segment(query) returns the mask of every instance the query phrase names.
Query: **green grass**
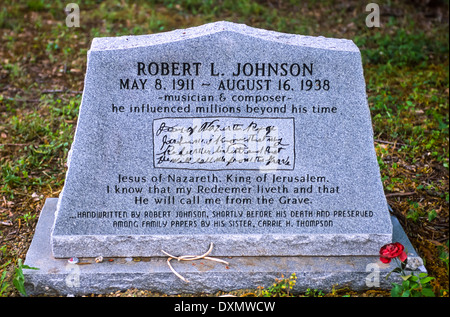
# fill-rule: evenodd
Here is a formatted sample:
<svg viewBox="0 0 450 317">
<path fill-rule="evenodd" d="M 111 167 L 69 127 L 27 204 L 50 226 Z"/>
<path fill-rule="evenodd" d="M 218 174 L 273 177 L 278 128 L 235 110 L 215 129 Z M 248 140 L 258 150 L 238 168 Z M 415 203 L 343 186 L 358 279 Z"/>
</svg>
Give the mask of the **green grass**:
<svg viewBox="0 0 450 317">
<path fill-rule="evenodd" d="M 60 175 L 64 167 L 62 158 L 66 157 L 69 146 L 73 138 L 74 125 L 78 111 L 79 97 L 62 104 L 62 100 L 53 96 L 45 96 L 41 98 L 39 112 L 35 111 L 19 115 L 12 115 L 8 119 L 4 113 L 1 120 L 7 123 L 3 126 L 11 136 L 10 143 L 19 145 L 15 152 L 15 157 L 9 158 L 5 156 L 1 159 L 3 184 L 0 190 L 8 199 L 14 199 L 17 192 L 21 193 L 29 191 L 32 187 L 53 186 L 61 186 L 62 182 Z M 4 146 L 0 145 L 0 149 L 4 150 Z"/>
</svg>

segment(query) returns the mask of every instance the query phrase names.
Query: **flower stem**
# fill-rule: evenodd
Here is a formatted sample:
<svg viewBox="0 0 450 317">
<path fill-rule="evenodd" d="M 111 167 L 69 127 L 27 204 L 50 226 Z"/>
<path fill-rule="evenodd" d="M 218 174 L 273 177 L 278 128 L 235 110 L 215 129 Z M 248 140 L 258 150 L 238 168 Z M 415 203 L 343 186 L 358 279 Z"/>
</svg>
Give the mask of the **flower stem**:
<svg viewBox="0 0 450 317">
<path fill-rule="evenodd" d="M 399 257 L 394 258 L 395 262 L 396 260 L 397 265 L 400 269 L 401 270 L 401 274 L 402 276 L 406 276 L 406 275 L 403 268 L 401 261 L 397 258 Z"/>
</svg>

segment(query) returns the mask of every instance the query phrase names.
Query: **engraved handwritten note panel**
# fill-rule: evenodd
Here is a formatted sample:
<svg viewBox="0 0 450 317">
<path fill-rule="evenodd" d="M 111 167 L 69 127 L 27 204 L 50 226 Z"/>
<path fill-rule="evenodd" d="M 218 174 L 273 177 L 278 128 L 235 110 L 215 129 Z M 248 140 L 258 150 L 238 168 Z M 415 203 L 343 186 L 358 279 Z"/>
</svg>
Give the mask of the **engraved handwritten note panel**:
<svg viewBox="0 0 450 317">
<path fill-rule="evenodd" d="M 221 170 L 268 170 L 273 169 L 290 170 L 294 169 L 295 156 L 294 123 L 293 118 L 266 118 L 220 117 L 206 117 L 201 118 L 167 118 L 155 119 L 153 124 L 154 154 L 154 168 L 175 168 Z"/>
</svg>

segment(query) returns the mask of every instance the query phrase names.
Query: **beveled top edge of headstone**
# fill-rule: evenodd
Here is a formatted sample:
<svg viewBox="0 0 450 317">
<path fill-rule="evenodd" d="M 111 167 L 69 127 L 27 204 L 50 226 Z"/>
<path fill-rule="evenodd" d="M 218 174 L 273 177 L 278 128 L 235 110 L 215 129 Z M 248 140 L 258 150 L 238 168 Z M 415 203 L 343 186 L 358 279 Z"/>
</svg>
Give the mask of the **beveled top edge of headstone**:
<svg viewBox="0 0 450 317">
<path fill-rule="evenodd" d="M 116 50 L 150 46 L 191 39 L 210 35 L 221 32 L 232 32 L 289 45 L 293 45 L 302 47 L 319 48 L 331 50 L 360 52 L 352 40 L 344 39 L 328 38 L 321 36 L 308 36 L 284 33 L 251 27 L 244 24 L 239 24 L 226 21 L 219 21 L 185 29 L 181 29 L 154 34 L 144 35 L 135 35 L 115 37 L 110 37 L 94 38 L 91 45 L 90 51 Z"/>
</svg>

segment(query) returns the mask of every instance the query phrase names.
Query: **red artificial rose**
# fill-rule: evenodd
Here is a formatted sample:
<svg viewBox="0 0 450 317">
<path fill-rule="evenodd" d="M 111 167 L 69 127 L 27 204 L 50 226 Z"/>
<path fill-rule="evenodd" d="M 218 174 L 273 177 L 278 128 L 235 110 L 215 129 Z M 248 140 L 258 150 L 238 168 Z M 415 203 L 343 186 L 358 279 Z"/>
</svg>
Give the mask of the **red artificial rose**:
<svg viewBox="0 0 450 317">
<path fill-rule="evenodd" d="M 390 263 L 392 259 L 397 257 L 403 262 L 406 260 L 407 256 L 405 252 L 404 251 L 404 247 L 401 243 L 396 242 L 394 243 L 387 244 L 382 247 L 381 248 L 379 252 L 381 262 L 386 263 Z"/>
</svg>

